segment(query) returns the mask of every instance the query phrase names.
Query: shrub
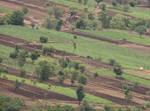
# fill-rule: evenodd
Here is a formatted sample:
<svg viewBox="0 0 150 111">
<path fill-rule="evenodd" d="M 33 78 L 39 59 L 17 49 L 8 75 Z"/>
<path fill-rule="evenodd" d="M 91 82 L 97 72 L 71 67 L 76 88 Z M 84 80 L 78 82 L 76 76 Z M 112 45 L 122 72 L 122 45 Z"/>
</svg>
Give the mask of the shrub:
<svg viewBox="0 0 150 111">
<path fill-rule="evenodd" d="M 87 82 L 87 77 L 83 75 L 80 75 L 79 80 L 78 78 L 78 82 L 81 84 L 84 84 L 84 86 Z"/>
<path fill-rule="evenodd" d="M 1 56 L 0 58 L 0 63 L 4 62 L 3 61 L 3 58 Z"/>
<path fill-rule="evenodd" d="M 39 41 L 42 43 L 47 43 L 48 42 L 48 38 L 43 36 L 41 36 Z"/>
<path fill-rule="evenodd" d="M 10 58 L 15 59 L 17 58 L 18 54 L 18 52 L 14 51 L 15 52 L 11 52 L 9 56 Z"/>
</svg>

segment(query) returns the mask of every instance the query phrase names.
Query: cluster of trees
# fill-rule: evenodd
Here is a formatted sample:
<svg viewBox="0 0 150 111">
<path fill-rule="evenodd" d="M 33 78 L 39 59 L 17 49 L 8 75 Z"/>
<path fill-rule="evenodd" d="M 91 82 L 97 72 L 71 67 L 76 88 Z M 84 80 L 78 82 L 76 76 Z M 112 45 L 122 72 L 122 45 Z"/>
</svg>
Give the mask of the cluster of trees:
<svg viewBox="0 0 150 111">
<path fill-rule="evenodd" d="M 43 24 L 44 27 L 48 29 L 54 29 L 58 31 L 60 31 L 64 23 L 62 19 L 60 18 L 62 18 L 64 14 L 64 10 L 60 9 L 61 8 L 52 7 L 48 9 L 48 15 L 45 20 Z"/>
<path fill-rule="evenodd" d="M 63 58 L 58 61 L 58 65 L 57 63 L 53 63 L 46 61 L 40 61 L 37 66 L 36 68 L 36 72 L 37 76 L 39 79 L 39 80 L 44 81 L 48 80 L 51 76 L 52 77 L 56 76 L 58 78 L 59 82 L 63 84 L 66 79 L 70 79 L 70 81 L 71 85 L 75 85 L 76 81 L 77 82 L 81 84 L 84 84 L 84 86 L 87 82 L 87 78 L 84 74 L 85 70 L 85 67 L 82 65 L 76 62 L 70 61 L 68 58 L 66 59 Z"/>
<path fill-rule="evenodd" d="M 26 62 L 27 58 L 30 58 L 34 64 L 35 59 L 36 61 L 40 56 L 39 52 L 35 51 L 35 52 L 30 53 L 22 49 L 18 46 L 17 45 L 14 51 L 10 53 L 9 57 L 16 60 L 19 67 L 22 68 L 24 66 L 27 61 Z"/>
<path fill-rule="evenodd" d="M 100 4 L 100 8 L 103 10 L 100 13 L 98 18 L 95 17 L 93 13 L 89 13 L 87 12 L 81 16 L 82 17 L 73 23 L 74 25 L 75 23 L 75 27 L 79 29 L 91 29 L 95 30 L 96 29 L 109 28 L 125 30 L 132 30 L 138 32 L 140 36 L 145 33 L 147 28 L 150 28 L 150 23 L 149 21 L 136 18 L 134 18 L 124 15 L 120 14 L 116 14 L 116 15 L 112 17 L 110 14 L 109 12 L 108 14 L 107 8 L 105 3 L 101 3 L 101 4 L 99 3 L 103 1 L 102 0 L 98 0 L 98 4 Z M 125 5 L 123 4 L 125 3 L 132 6 L 136 0 L 133 0 L 129 2 L 126 2 L 126 0 L 114 0 L 112 3 L 113 5 L 117 7 L 118 6 L 117 4 L 124 6 L 124 10 L 127 11 L 129 8 Z"/>
<path fill-rule="evenodd" d="M 13 25 L 24 25 L 24 17 L 28 12 L 28 10 L 25 6 L 22 10 L 18 10 L 14 11 L 13 12 L 2 17 L 0 17 L 0 25 L 10 24 Z"/>
<path fill-rule="evenodd" d="M 22 106 L 23 108 L 23 103 L 20 99 L 16 98 L 11 98 L 4 96 L 0 96 L 0 111 L 21 111 Z"/>
<path fill-rule="evenodd" d="M 134 19 L 130 17 L 124 15 L 118 14 L 113 17 L 109 15 L 106 9 L 104 7 L 104 9 L 100 14 L 98 18 L 98 21 L 94 16 L 94 15 L 90 13 L 86 16 L 83 17 L 76 21 L 76 28 L 81 29 L 92 29 L 94 30 L 104 28 L 109 28 L 125 30 L 132 30 L 138 32 L 140 36 L 146 32 L 146 29 L 150 27 L 150 22 L 145 20 L 134 18 Z"/>
</svg>

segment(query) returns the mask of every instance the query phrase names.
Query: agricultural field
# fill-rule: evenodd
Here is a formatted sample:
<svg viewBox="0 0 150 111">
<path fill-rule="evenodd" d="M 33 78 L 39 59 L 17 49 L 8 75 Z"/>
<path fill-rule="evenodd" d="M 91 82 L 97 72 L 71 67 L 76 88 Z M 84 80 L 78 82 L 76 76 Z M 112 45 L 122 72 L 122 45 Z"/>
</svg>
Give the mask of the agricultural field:
<svg viewBox="0 0 150 111">
<path fill-rule="evenodd" d="M 150 0 L 90 0 L 0 0 L 0 111 L 149 111 L 150 109 Z"/>
</svg>

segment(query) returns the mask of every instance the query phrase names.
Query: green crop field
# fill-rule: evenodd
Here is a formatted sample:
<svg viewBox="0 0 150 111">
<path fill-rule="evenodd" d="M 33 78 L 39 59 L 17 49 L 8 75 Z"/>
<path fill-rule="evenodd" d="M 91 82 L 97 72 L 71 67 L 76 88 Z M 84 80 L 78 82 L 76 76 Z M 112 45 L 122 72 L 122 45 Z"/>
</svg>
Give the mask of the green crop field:
<svg viewBox="0 0 150 111">
<path fill-rule="evenodd" d="M 116 40 L 125 40 L 130 41 L 136 43 L 147 45 L 149 45 L 150 43 L 150 38 L 148 36 L 144 36 L 144 35 L 141 37 L 137 34 L 134 32 L 130 32 L 122 30 L 118 30 L 108 29 L 109 30 L 96 31 L 92 30 L 94 31 L 89 30 L 91 31 L 86 30 L 82 30 L 82 32 L 86 32 L 87 34 L 91 34 L 97 36 L 98 38 L 98 36 L 102 37 L 101 36 L 109 39 Z"/>
<path fill-rule="evenodd" d="M 150 79 L 150 76 L 149 75 L 145 76 L 147 75 L 144 75 L 140 74 L 142 75 L 138 74 L 140 75 L 134 73 L 137 73 L 132 71 L 128 72 L 124 71 L 123 76 L 124 79 L 132 82 L 142 84 L 140 85 L 145 85 L 149 87 L 150 87 L 150 81 L 147 79 Z M 105 76 L 115 77 L 116 76 L 114 72 L 113 74 L 113 71 L 109 69 L 102 68 L 100 69 L 95 69 L 91 71 L 96 72 L 100 75 Z"/>
<path fill-rule="evenodd" d="M 3 59 L 3 63 L 14 68 L 20 69 L 20 68 L 16 59 L 12 59 L 9 57 L 10 53 L 14 51 L 16 49 L 13 48 L 1 45 L 0 46 L 0 55 L 1 53 L 0 57 Z M 28 58 L 26 63 L 25 64 L 22 68 L 26 71 L 29 72 L 33 72 L 35 69 L 36 64 L 40 61 L 42 60 L 46 60 L 51 62 L 55 62 L 55 59 L 53 59 L 50 57 L 40 56 L 37 61 L 36 60 L 33 64 L 32 61 Z M 28 62 L 29 61 L 31 62 Z"/>
<path fill-rule="evenodd" d="M 115 45 L 109 43 L 91 39 L 87 38 L 80 37 L 79 36 L 77 40 L 74 40 L 73 35 L 71 34 L 66 33 L 62 32 L 58 32 L 53 30 L 47 30 L 42 28 L 38 30 L 31 29 L 31 28 L 15 26 L 4 26 L 0 27 L 0 33 L 5 34 L 11 35 L 13 36 L 20 37 L 26 40 L 31 41 L 38 41 L 40 36 L 45 36 L 49 38 L 49 41 L 57 42 L 55 43 L 51 43 L 43 44 L 46 46 L 53 47 L 57 49 L 62 50 L 73 53 L 83 56 L 90 56 L 94 58 L 101 58 L 102 61 L 107 62 L 111 59 L 114 59 L 119 62 L 122 66 L 132 68 L 138 68 L 143 67 L 147 69 L 150 69 L 150 64 L 149 54 L 148 52 L 142 53 L 142 52 L 131 49 L 126 48 Z M 77 49 L 75 51 L 73 48 L 71 41 L 75 41 L 76 41 L 77 45 Z M 66 44 L 66 42 L 69 42 L 69 44 Z"/>
<path fill-rule="evenodd" d="M 24 111 L 52 111 L 56 110 L 63 111 L 80 111 L 84 110 L 93 111 L 108 111 L 147 111 L 150 107 L 149 95 L 150 93 L 150 32 L 150 8 L 148 8 L 150 1 L 148 0 L 67 0 L 0 0 L 0 79 L 5 81 L 0 81 L 0 97 L 0 110 Z M 49 95 L 49 98 L 45 98 L 40 94 L 45 91 L 53 92 L 65 96 L 64 99 L 52 97 L 55 95 Z M 41 92 L 34 93 L 35 92 L 25 91 L 30 89 L 28 86 L 35 88 Z M 40 46 L 39 50 L 28 51 L 25 48 L 32 48 Z M 67 96 L 75 99 L 79 102 L 73 102 L 65 97 Z M 7 44 L 11 43 L 14 47 L 16 45 L 24 48 L 12 47 Z M 17 38 L 24 40 L 24 42 L 17 40 Z M 33 94 L 33 98 L 29 96 Z M 37 95 L 41 96 L 39 99 Z"/>
<path fill-rule="evenodd" d="M 29 79 L 22 78 L 20 77 L 14 76 L 10 74 L 2 73 L 0 77 L 2 78 L 4 76 L 8 78 L 8 80 L 15 81 L 17 80 L 21 82 L 23 80 L 25 80 L 25 84 L 30 85 L 43 89 L 48 90 L 61 94 L 71 97 L 76 98 L 76 94 L 74 90 L 73 89 L 59 86 L 52 85 L 51 88 L 52 89 L 49 89 L 49 85 L 45 83 L 37 82 L 36 85 L 33 85 L 33 82 Z M 98 97 L 95 96 L 90 94 L 86 94 L 86 95 L 85 99 L 90 102 L 102 104 L 112 104 L 112 102 L 108 100 Z"/>
</svg>

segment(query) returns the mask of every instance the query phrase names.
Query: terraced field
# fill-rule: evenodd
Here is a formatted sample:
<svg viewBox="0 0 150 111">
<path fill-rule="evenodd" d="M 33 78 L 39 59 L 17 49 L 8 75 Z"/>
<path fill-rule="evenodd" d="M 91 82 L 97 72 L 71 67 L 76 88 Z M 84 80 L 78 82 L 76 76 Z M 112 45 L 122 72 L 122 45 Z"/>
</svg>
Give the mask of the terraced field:
<svg viewBox="0 0 150 111">
<path fill-rule="evenodd" d="M 55 107 L 57 103 L 68 104 L 78 109 L 78 111 L 85 105 L 84 101 L 95 109 L 107 111 L 104 106 L 117 109 L 118 108 L 124 108 L 125 110 L 129 108 L 141 108 L 141 111 L 148 111 L 149 106 L 145 103 L 149 103 L 150 99 L 150 36 L 147 31 L 150 27 L 149 23 L 150 15 L 150 9 L 145 6 L 146 2 L 141 2 L 142 7 L 136 3 L 135 7 L 130 7 L 129 11 L 123 11 L 124 5 L 120 4 L 115 8 L 109 0 L 98 4 L 93 0 L 88 0 L 86 4 L 81 3 L 77 0 L 21 0 L 23 1 L 15 0 L 14 1 L 8 0 L 0 0 L 0 17 L 6 17 L 5 19 L 0 19 L 0 92 L 6 96 L 14 95 L 22 99 L 25 103 L 24 107 L 34 106 L 33 101 L 38 101 L 43 100 L 44 110 L 47 111 L 48 102 L 53 102 Z M 100 15 L 102 11 L 106 11 L 108 15 L 105 19 L 109 16 L 111 20 L 116 15 L 122 15 L 139 21 L 136 25 L 147 23 L 143 29 L 137 31 L 143 31 L 140 36 L 135 29 L 133 30 L 128 27 L 128 28 L 122 30 L 118 29 L 104 28 L 102 26 Z M 42 81 L 37 73 L 46 73 L 47 69 L 37 71 L 37 65 L 40 69 L 40 62 L 42 61 L 53 64 L 55 66 L 53 75 Z M 23 18 L 24 25 L 12 25 L 10 21 L 13 20 L 11 17 L 15 10 L 27 11 L 27 14 Z M 10 55 L 17 50 L 17 46 L 20 48 L 17 54 L 21 51 L 27 51 L 27 55 L 25 58 L 25 62 L 23 66 L 19 66 L 19 54 L 13 59 Z M 92 21 L 92 16 L 94 16 L 95 23 L 98 22 L 97 24 L 90 24 L 90 25 L 87 29 L 77 28 L 77 22 L 88 26 L 88 22 Z M 47 25 L 51 26 L 51 20 L 55 19 L 56 24 L 55 28 L 45 29 L 45 18 L 50 17 L 50 22 L 47 18 Z M 79 97 L 84 95 L 78 95 L 79 88 L 83 87 L 83 91 L 85 96 L 80 105 Z M 34 53 L 38 53 L 40 55 L 36 61 L 32 60 L 31 54 L 34 58 Z M 99 24 L 101 27 L 96 29 L 90 29 L 89 27 L 95 27 Z M 41 38 L 48 40 L 44 43 L 42 43 Z M 62 23 L 62 27 L 58 31 L 57 28 Z M 49 52 L 44 54 L 44 47 Z M 101 6 L 104 2 L 106 4 L 106 8 Z M 60 9 L 65 10 L 61 16 Z M 53 11 L 52 13 L 48 12 L 49 8 Z M 26 75 L 22 76 L 23 71 L 25 71 Z M 2 23 L 6 18 L 6 23 Z M 14 17 L 19 17 L 19 15 L 15 15 Z M 52 66 L 48 68 L 53 70 Z M 74 10 L 76 12 L 70 12 Z M 57 13 L 59 17 L 57 19 Z M 143 26 L 139 28 L 143 28 Z"/>
</svg>

